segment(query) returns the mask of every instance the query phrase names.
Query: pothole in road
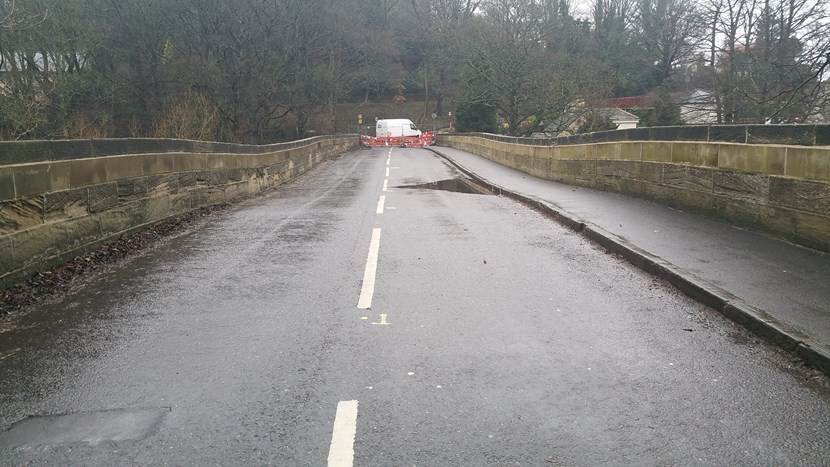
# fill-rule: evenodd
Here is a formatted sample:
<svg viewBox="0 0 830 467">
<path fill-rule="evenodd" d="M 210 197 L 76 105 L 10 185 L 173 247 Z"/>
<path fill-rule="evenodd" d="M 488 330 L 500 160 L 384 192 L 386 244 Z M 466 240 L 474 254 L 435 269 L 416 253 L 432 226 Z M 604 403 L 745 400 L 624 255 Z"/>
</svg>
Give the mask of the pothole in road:
<svg viewBox="0 0 830 467">
<path fill-rule="evenodd" d="M 461 193 L 492 195 L 491 191 L 469 179 L 463 178 L 455 178 L 453 179 L 443 180 L 435 182 L 413 185 L 399 186 L 395 188 L 414 189 L 422 189 L 446 191 Z"/>
<path fill-rule="evenodd" d="M 94 445 L 104 442 L 116 442 L 142 439 L 151 434 L 170 410 L 168 407 L 157 409 L 121 410 L 74 413 L 50 416 L 31 417 L 13 424 L 6 432 L 0 433 L 0 449 L 32 448 L 39 446 L 52 446 L 79 443 Z"/>
</svg>

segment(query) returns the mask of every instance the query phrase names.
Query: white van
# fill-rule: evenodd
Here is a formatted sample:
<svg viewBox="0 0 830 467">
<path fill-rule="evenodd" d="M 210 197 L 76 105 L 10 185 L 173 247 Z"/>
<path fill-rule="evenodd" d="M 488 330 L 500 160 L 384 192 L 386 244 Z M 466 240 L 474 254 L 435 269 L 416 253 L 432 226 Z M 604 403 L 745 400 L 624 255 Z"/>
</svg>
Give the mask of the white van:
<svg viewBox="0 0 830 467">
<path fill-rule="evenodd" d="M 421 132 L 410 119 L 382 119 L 377 121 L 376 128 L 376 137 L 407 137 L 409 136 L 416 137 L 421 137 Z"/>
</svg>

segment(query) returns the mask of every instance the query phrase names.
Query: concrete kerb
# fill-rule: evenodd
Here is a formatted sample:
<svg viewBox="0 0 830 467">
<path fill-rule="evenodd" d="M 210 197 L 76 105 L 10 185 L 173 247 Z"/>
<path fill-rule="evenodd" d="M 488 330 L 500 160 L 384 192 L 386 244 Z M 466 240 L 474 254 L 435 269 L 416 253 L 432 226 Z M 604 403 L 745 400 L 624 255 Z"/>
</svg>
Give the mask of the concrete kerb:
<svg viewBox="0 0 830 467">
<path fill-rule="evenodd" d="M 609 232 L 581 219 L 546 201 L 505 189 L 466 169 L 450 157 L 430 146 L 428 150 L 443 158 L 465 175 L 498 195 L 503 195 L 516 200 L 552 218 L 561 224 L 581 234 L 591 241 L 611 252 L 619 255 L 631 264 L 652 275 L 665 280 L 689 297 L 713 309 L 772 344 L 788 352 L 793 353 L 804 362 L 830 376 L 830 347 L 778 320 L 765 311 L 754 308 L 732 294 L 656 256 L 649 253 Z"/>
</svg>

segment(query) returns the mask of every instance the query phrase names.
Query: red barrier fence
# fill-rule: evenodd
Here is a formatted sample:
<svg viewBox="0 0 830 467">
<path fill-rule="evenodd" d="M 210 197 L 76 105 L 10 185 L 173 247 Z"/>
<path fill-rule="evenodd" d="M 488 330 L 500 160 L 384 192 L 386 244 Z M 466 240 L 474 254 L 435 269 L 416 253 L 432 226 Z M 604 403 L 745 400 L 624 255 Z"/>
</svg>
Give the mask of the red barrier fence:
<svg viewBox="0 0 830 467">
<path fill-rule="evenodd" d="M 431 133 L 424 133 L 419 137 L 410 136 L 402 137 L 373 137 L 365 135 L 361 135 L 360 139 L 361 145 L 371 147 L 387 146 L 392 147 L 423 147 L 435 144 L 435 134 L 430 132 Z"/>
</svg>

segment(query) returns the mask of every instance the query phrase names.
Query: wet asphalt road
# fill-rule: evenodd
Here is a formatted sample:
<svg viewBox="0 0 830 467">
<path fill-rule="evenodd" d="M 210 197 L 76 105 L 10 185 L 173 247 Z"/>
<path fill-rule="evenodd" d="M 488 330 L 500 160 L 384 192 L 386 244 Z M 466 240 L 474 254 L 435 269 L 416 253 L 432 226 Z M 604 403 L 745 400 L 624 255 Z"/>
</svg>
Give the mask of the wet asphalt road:
<svg viewBox="0 0 830 467">
<path fill-rule="evenodd" d="M 338 402 L 357 401 L 354 465 L 595 465 L 599 464 L 822 465 L 830 458 L 830 392 L 823 377 L 812 378 L 784 355 L 712 312 L 535 212 L 503 197 L 409 186 L 458 178 L 458 174 L 426 150 L 381 148 L 345 154 L 270 195 L 251 200 L 98 279 L 84 289 L 24 317 L 16 329 L 0 336 L 0 465 L 46 464 L 223 464 L 326 465 L 329 460 Z M 366 269 L 377 237 L 377 266 L 370 310 L 357 308 L 360 297 L 367 294 Z"/>
</svg>

